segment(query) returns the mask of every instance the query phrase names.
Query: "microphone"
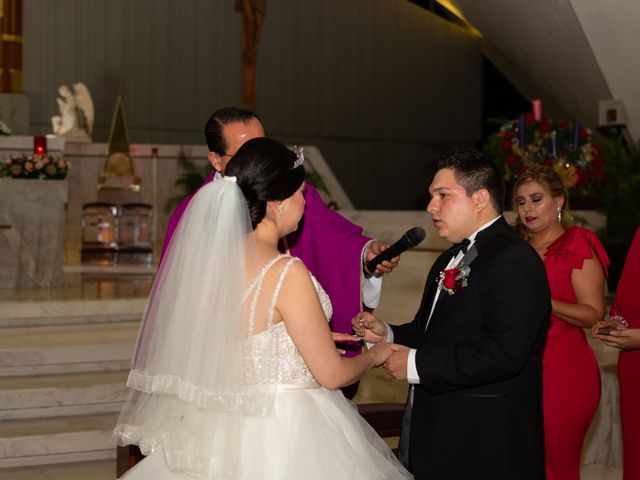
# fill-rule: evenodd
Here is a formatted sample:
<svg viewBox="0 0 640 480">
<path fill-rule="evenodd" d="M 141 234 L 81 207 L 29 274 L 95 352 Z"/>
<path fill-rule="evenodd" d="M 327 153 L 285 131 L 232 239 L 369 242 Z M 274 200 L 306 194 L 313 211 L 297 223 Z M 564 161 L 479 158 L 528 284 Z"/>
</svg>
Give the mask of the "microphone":
<svg viewBox="0 0 640 480">
<path fill-rule="evenodd" d="M 424 240 L 426 233 L 424 229 L 420 227 L 414 227 L 409 230 L 397 241 L 384 251 L 365 264 L 365 272 L 370 275 L 373 275 L 378 264 L 385 260 L 389 260 L 399 255 L 406 250 L 414 247 Z"/>
</svg>

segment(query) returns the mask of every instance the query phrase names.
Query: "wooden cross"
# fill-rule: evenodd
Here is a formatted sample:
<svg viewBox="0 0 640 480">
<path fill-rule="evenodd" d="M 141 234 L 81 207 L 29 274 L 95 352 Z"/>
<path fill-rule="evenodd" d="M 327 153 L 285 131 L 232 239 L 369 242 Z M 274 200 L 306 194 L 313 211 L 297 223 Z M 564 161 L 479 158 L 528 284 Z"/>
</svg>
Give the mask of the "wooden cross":
<svg viewBox="0 0 640 480">
<path fill-rule="evenodd" d="M 235 0 L 235 9 L 242 14 L 243 20 L 243 39 L 242 62 L 241 76 L 242 86 L 242 98 L 241 103 L 242 107 L 255 112 L 256 108 L 257 59 L 258 47 L 266 11 L 266 0 Z"/>
</svg>

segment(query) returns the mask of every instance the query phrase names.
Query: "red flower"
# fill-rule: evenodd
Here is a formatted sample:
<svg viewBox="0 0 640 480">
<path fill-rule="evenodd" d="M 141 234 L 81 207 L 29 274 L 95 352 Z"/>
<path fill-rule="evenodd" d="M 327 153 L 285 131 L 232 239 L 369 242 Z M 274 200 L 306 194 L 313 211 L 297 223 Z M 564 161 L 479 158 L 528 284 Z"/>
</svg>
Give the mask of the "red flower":
<svg viewBox="0 0 640 480">
<path fill-rule="evenodd" d="M 559 120 L 559 125 L 562 127 L 566 127 L 570 124 L 569 123 L 566 119 L 563 119 Z"/>
<path fill-rule="evenodd" d="M 589 132 L 586 128 L 582 127 L 581 126 L 579 134 L 581 138 L 586 139 L 584 138 L 588 138 L 591 136 Z"/>
<path fill-rule="evenodd" d="M 604 163 L 603 158 L 596 153 L 593 157 L 591 163 L 594 167 L 601 167 Z"/>
<path fill-rule="evenodd" d="M 591 171 L 592 176 L 596 179 L 599 180 L 603 179 L 605 175 L 604 174 L 603 170 L 599 168 L 593 168 Z"/>
<path fill-rule="evenodd" d="M 594 155 L 599 153 L 601 149 L 600 145 L 598 144 L 592 144 L 592 151 L 594 154 Z"/>
<path fill-rule="evenodd" d="M 515 137 L 515 134 L 511 131 L 506 131 L 501 134 L 501 136 L 502 138 L 507 139 L 511 139 Z"/>
<path fill-rule="evenodd" d="M 539 130 L 543 133 L 547 133 L 551 131 L 551 122 L 546 118 L 542 118 L 542 119 L 539 126 Z"/>
<path fill-rule="evenodd" d="M 518 177 L 522 175 L 527 169 L 525 166 L 522 166 L 517 170 L 516 174 Z"/>
<path fill-rule="evenodd" d="M 535 117 L 533 113 L 529 112 L 524 115 L 525 120 L 526 124 L 530 125 L 531 124 L 535 122 Z"/>
<path fill-rule="evenodd" d="M 588 183 L 588 177 L 586 173 L 583 169 L 576 165 L 575 170 L 577 177 L 577 179 L 575 185 L 576 187 L 582 185 L 584 185 Z"/>
<path fill-rule="evenodd" d="M 510 154 L 505 158 L 505 162 L 508 166 L 512 167 L 518 164 L 520 160 L 520 157 L 516 156 L 518 155 Z"/>
<path fill-rule="evenodd" d="M 444 276 L 442 280 L 442 285 L 446 288 L 451 290 L 458 291 L 460 287 L 457 285 L 456 278 L 460 273 L 460 269 L 455 268 L 453 269 L 445 269 L 443 272 Z"/>
<path fill-rule="evenodd" d="M 543 160 L 543 165 L 549 168 L 552 168 L 553 166 L 553 162 L 550 160 L 545 160 L 544 162 Z"/>
<path fill-rule="evenodd" d="M 500 143 L 500 148 L 505 151 L 507 151 L 511 149 L 512 145 L 511 139 Z"/>
</svg>

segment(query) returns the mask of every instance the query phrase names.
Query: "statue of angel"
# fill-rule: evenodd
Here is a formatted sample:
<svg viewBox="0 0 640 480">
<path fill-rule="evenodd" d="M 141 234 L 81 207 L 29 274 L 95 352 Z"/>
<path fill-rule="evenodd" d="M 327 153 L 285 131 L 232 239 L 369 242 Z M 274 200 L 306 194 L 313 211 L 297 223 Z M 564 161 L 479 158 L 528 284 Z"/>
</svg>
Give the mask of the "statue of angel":
<svg viewBox="0 0 640 480">
<path fill-rule="evenodd" d="M 56 100 L 58 104 L 60 115 L 53 116 L 51 120 L 54 134 L 60 136 L 65 137 L 68 141 L 77 142 L 91 142 L 91 135 L 94 123 L 94 110 L 92 98 L 86 86 L 81 82 L 76 82 L 70 90 L 66 85 L 60 86 L 58 92 L 60 96 Z"/>
</svg>

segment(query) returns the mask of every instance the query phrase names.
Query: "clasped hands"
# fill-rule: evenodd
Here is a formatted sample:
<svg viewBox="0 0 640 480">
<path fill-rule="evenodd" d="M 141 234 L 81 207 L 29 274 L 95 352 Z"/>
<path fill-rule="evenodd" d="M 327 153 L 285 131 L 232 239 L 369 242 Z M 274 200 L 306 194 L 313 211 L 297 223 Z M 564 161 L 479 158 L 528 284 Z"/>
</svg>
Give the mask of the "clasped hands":
<svg viewBox="0 0 640 480">
<path fill-rule="evenodd" d="M 407 378 L 407 362 L 410 349 L 402 345 L 387 342 L 387 336 L 388 332 L 385 324 L 373 314 L 366 312 L 359 312 L 352 320 L 352 326 L 355 334 L 369 344 L 375 344 L 369 349 L 376 357 L 376 366 L 383 366 L 390 375 L 399 380 L 403 380 Z"/>
<path fill-rule="evenodd" d="M 597 322 L 592 328 L 592 337 L 599 339 L 606 345 L 621 350 L 633 350 L 640 349 L 640 329 L 634 328 L 630 328 L 626 325 L 613 319 Z"/>
</svg>

